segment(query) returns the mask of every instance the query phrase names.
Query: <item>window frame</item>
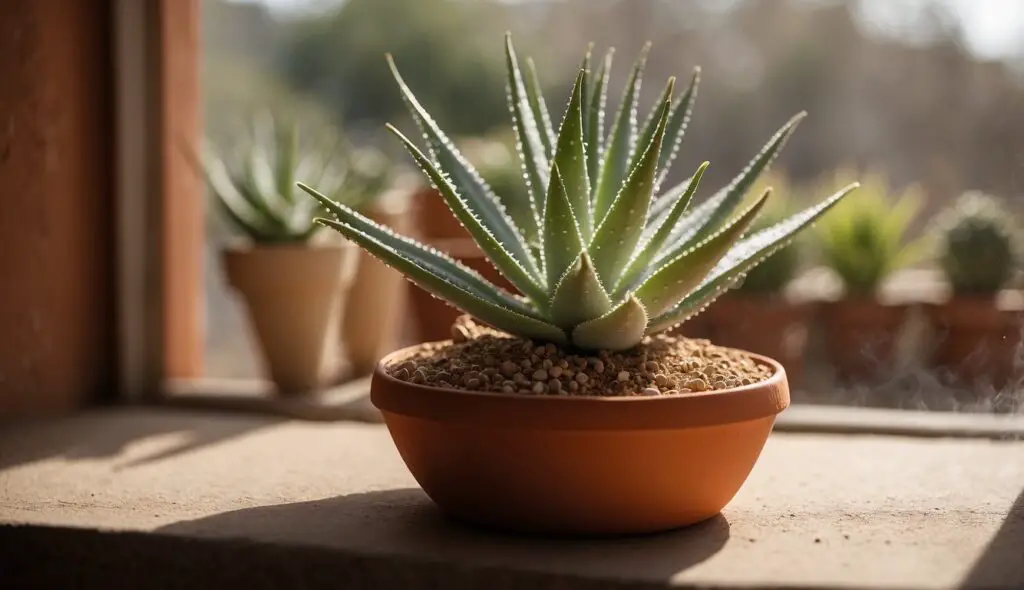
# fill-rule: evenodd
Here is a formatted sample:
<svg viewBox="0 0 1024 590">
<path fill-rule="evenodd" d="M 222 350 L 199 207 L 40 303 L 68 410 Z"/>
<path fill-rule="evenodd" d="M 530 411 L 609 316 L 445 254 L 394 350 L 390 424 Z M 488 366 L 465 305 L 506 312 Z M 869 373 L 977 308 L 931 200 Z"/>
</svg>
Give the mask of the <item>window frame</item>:
<svg viewBox="0 0 1024 590">
<path fill-rule="evenodd" d="M 189 160 L 189 151 L 195 152 L 201 137 L 201 0 L 116 0 L 112 1 L 114 93 L 116 145 L 114 168 L 116 202 L 118 390 L 123 401 L 139 402 L 160 400 L 167 379 L 191 379 L 203 376 L 203 291 L 202 256 L 204 248 L 202 182 Z"/>
</svg>

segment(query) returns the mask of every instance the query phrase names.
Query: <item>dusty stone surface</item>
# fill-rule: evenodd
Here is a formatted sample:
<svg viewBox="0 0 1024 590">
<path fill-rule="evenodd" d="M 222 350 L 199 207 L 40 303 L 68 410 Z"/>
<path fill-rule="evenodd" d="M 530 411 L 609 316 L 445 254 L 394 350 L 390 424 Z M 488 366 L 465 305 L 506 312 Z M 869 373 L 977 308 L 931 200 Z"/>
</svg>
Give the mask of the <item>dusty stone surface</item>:
<svg viewBox="0 0 1024 590">
<path fill-rule="evenodd" d="M 389 374 L 397 379 L 428 386 L 521 395 L 652 396 L 731 389 L 758 382 L 772 376 L 771 368 L 756 362 L 745 352 L 712 345 L 709 341 L 658 334 L 644 339 L 642 345 L 623 352 L 595 351 L 591 354 L 514 337 L 478 324 L 464 314 L 452 325 L 452 340 L 439 343 L 427 343 L 415 353 L 387 367 Z"/>
<path fill-rule="evenodd" d="M 31 570 L 51 581 L 115 579 L 129 586 L 232 582 L 246 587 L 513 588 L 796 587 L 891 588 L 1024 587 L 1024 442 L 775 433 L 746 484 L 721 517 L 690 529 L 649 537 L 595 541 L 514 537 L 468 528 L 443 519 L 409 476 L 382 426 L 346 423 L 331 424 L 141 409 L 100 411 L 63 420 L 0 428 L 0 523 L 79 527 L 85 531 L 0 528 L 0 587 L 4 577 Z M 102 538 L 92 529 L 123 532 Z"/>
</svg>

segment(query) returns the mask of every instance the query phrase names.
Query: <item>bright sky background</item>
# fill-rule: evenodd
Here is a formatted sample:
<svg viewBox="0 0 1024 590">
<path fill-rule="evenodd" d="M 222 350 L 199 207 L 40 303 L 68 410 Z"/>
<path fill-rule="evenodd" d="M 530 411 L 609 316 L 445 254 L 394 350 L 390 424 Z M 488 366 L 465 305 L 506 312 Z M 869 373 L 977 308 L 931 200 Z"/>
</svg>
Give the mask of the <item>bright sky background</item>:
<svg viewBox="0 0 1024 590">
<path fill-rule="evenodd" d="M 901 13 L 906 14 L 906 9 L 928 1 L 942 2 L 951 8 L 963 25 L 969 49 L 984 58 L 1001 58 L 1024 54 L 1024 0 L 872 0 L 868 14 L 879 22 L 898 26 Z M 274 12 L 288 12 L 318 6 L 333 4 L 343 0 L 242 0 L 267 4 Z"/>
</svg>

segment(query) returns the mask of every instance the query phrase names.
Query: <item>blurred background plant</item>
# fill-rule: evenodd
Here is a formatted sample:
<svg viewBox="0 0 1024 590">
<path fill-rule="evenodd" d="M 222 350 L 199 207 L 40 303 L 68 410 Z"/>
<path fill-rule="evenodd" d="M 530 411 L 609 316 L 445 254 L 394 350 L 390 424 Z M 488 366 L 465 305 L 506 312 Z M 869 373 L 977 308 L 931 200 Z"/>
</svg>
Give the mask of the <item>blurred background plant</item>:
<svg viewBox="0 0 1024 590">
<path fill-rule="evenodd" d="M 220 147 L 209 140 L 204 147 L 201 163 L 210 196 L 215 205 L 208 209 L 227 231 L 238 234 L 257 244 L 298 243 L 310 241 L 323 228 L 312 220 L 325 212 L 302 195 L 294 183 L 304 179 L 316 180 L 334 198 L 356 207 L 373 198 L 378 187 L 386 183 L 387 167 L 378 154 L 367 154 L 344 145 L 341 136 L 331 128 L 318 128 L 315 133 L 302 129 L 297 120 L 263 110 L 249 117 L 247 126 L 239 126 L 231 139 L 222 139 Z"/>
<path fill-rule="evenodd" d="M 853 168 L 844 168 L 827 175 L 819 184 L 825 190 L 833 186 L 841 186 L 848 179 L 860 179 L 862 192 L 857 198 L 839 204 L 829 216 L 825 216 L 816 226 L 822 261 L 835 272 L 842 282 L 846 296 L 853 298 L 870 298 L 875 296 L 883 281 L 895 271 L 914 264 L 926 258 L 931 242 L 927 236 L 911 237 L 910 230 L 921 210 L 923 203 L 922 193 L 917 186 L 908 186 L 899 191 L 892 190 L 888 179 L 878 171 L 859 173 Z"/>
<path fill-rule="evenodd" d="M 991 195 L 976 191 L 967 191 L 959 197 L 951 207 L 940 215 L 936 224 L 939 235 L 938 259 L 940 267 L 946 276 L 955 295 L 976 296 L 992 296 L 1009 283 L 1020 264 L 1021 246 L 1020 230 L 1000 200 Z"/>
</svg>

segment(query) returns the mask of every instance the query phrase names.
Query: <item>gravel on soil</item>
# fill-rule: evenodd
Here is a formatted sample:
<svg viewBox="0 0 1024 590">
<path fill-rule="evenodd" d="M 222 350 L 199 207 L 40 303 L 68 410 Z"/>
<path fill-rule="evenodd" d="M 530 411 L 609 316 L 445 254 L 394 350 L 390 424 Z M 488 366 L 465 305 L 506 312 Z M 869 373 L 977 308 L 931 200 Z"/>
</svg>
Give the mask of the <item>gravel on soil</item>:
<svg viewBox="0 0 1024 590">
<path fill-rule="evenodd" d="M 426 344 L 410 355 L 392 362 L 385 370 L 394 378 L 421 385 L 471 391 L 529 395 L 632 396 L 650 396 L 723 390 L 759 382 L 772 376 L 773 368 L 757 362 L 743 351 L 715 346 L 708 341 L 660 334 L 647 337 L 640 346 L 621 352 L 599 351 L 579 352 L 515 337 L 476 323 L 469 316 L 462 316 L 452 325 L 452 340 Z"/>
</svg>

